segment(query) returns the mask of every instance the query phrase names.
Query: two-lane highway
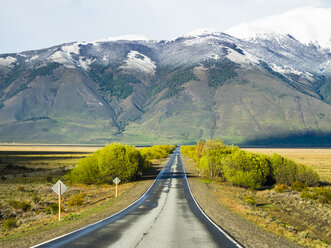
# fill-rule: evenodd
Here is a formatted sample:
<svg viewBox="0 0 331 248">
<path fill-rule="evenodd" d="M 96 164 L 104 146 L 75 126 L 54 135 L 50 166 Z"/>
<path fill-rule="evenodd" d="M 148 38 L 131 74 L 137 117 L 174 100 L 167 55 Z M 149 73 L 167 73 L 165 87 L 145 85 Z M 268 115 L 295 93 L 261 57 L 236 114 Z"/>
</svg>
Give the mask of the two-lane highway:
<svg viewBox="0 0 331 248">
<path fill-rule="evenodd" d="M 70 234 L 43 244 L 36 247 L 142 247 L 220 247 L 229 248 L 241 246 L 232 239 L 208 219 L 200 209 L 193 198 L 190 191 L 178 148 L 167 164 L 160 173 L 152 186 L 142 198 L 125 210 L 100 222 L 77 231 Z"/>
</svg>

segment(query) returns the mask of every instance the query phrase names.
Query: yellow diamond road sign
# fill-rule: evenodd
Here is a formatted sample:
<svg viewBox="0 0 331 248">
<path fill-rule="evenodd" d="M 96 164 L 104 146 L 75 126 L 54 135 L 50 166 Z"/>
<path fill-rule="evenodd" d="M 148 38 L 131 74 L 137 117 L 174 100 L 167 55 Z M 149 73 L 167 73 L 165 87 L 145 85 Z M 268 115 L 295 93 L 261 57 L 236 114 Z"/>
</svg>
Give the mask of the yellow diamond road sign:
<svg viewBox="0 0 331 248">
<path fill-rule="evenodd" d="M 116 185 L 120 183 L 121 181 L 117 176 L 113 181 Z"/>
<path fill-rule="evenodd" d="M 59 184 L 62 186 L 60 186 L 61 188 L 61 195 L 67 190 L 67 186 L 62 182 L 59 180 L 52 188 L 53 191 L 58 195 L 59 195 Z"/>
</svg>

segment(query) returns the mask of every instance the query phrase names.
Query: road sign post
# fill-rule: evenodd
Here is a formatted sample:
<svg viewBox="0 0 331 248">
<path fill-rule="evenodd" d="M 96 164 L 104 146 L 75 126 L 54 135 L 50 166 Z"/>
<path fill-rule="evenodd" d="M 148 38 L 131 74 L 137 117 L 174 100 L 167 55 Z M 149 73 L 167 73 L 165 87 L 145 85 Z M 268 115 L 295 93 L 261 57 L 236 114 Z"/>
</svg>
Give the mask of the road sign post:
<svg viewBox="0 0 331 248">
<path fill-rule="evenodd" d="M 58 221 L 62 220 L 61 219 L 61 185 L 62 184 L 58 183 L 58 192 L 59 190 L 58 199 L 58 208 L 59 206 L 58 213 Z"/>
<path fill-rule="evenodd" d="M 115 187 L 115 198 L 117 198 L 118 194 L 118 184 L 122 181 L 117 177 L 112 181 L 114 182 L 116 186 Z"/>
<path fill-rule="evenodd" d="M 58 205 L 59 209 L 58 210 L 58 219 L 60 222 L 61 218 L 61 196 L 67 189 L 66 185 L 62 182 L 59 180 L 52 188 L 53 191 L 57 194 L 58 194 Z"/>
</svg>

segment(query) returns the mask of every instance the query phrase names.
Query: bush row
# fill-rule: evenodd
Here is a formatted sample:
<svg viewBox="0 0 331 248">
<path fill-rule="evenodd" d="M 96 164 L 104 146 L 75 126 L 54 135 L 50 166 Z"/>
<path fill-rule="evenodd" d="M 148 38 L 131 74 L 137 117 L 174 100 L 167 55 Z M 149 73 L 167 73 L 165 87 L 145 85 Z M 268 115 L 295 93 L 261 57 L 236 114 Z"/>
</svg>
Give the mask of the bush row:
<svg viewBox="0 0 331 248">
<path fill-rule="evenodd" d="M 149 168 L 152 164 L 149 159 L 151 159 L 163 157 L 170 153 L 173 148 L 167 148 L 171 146 L 157 146 L 149 150 L 141 151 L 137 150 L 134 146 L 124 145 L 117 143 L 113 143 L 80 160 L 79 161 L 77 166 L 67 174 L 67 179 L 72 182 L 76 183 L 93 184 L 111 183 L 115 177 L 119 177 L 122 182 L 130 181 L 138 177 L 145 169 Z"/>
<path fill-rule="evenodd" d="M 208 140 L 205 142 L 199 142 L 194 146 L 181 146 L 181 152 L 196 161 L 199 165 L 203 175 L 212 179 L 219 178 L 230 182 L 236 185 L 254 189 L 260 188 L 264 186 L 271 186 L 275 184 L 281 184 L 290 185 L 296 181 L 304 183 L 310 186 L 313 186 L 317 184 L 319 180 L 317 173 L 310 168 L 301 164 L 297 164 L 291 160 L 287 159 L 276 154 L 270 156 L 254 153 L 244 151 L 235 146 L 226 146 L 221 140 Z"/>
<path fill-rule="evenodd" d="M 164 158 L 170 154 L 175 148 L 175 146 L 167 145 L 154 145 L 156 146 L 142 148 L 140 151 L 141 154 L 145 160 L 149 160 L 160 159 Z"/>
</svg>

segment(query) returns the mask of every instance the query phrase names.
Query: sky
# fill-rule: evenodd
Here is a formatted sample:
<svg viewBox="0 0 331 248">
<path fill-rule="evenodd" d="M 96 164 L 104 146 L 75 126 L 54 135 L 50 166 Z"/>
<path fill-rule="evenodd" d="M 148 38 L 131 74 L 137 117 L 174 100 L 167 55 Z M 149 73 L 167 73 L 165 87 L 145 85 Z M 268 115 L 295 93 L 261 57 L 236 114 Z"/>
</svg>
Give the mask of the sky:
<svg viewBox="0 0 331 248">
<path fill-rule="evenodd" d="M 209 28 L 221 32 L 233 26 L 246 22 L 250 22 L 267 16 L 274 15 L 305 6 L 331 8 L 331 0 L 27 0 L 0 0 L 0 54 L 25 51 L 44 48 L 64 43 L 78 41 L 94 41 L 109 37 L 131 34 L 143 34 L 154 40 L 160 40 L 171 39 L 201 28 Z"/>
</svg>

